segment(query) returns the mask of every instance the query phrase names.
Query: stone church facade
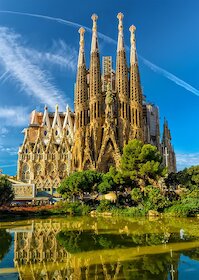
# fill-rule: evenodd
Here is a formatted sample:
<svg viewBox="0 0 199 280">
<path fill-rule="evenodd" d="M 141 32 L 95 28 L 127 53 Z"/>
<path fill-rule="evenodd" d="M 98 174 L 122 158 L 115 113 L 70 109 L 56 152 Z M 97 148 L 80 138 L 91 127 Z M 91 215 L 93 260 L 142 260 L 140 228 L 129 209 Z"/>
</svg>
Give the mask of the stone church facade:
<svg viewBox="0 0 199 280">
<path fill-rule="evenodd" d="M 141 85 L 136 48 L 135 32 L 136 28 L 131 25 L 130 30 L 130 63 L 127 61 L 124 41 L 123 26 L 123 13 L 118 13 L 118 37 L 116 63 L 116 70 L 112 70 L 112 57 L 103 57 L 103 63 L 101 68 L 100 61 L 100 56 L 97 29 L 97 15 L 92 15 L 93 26 L 89 68 L 87 70 L 84 46 L 84 28 L 79 28 L 80 39 L 74 102 L 74 113 L 67 107 L 66 112 L 59 112 L 57 105 L 54 113 L 49 113 L 46 107 L 44 113 L 33 111 L 32 113 L 29 127 L 24 130 L 25 135 L 23 143 L 19 150 L 18 167 L 18 180 L 35 184 L 37 189 L 53 191 L 64 177 L 72 172 L 79 170 L 94 169 L 103 172 L 108 171 L 110 166 L 114 166 L 119 167 L 123 147 L 128 141 L 136 138 L 144 142 L 156 145 L 165 158 L 164 162 L 170 169 L 170 171 L 175 171 L 175 155 L 171 142 L 170 132 L 166 134 L 166 127 L 164 130 L 164 141 L 160 143 L 159 120 L 159 116 L 154 117 L 150 110 L 156 111 L 154 105 L 152 110 L 149 105 L 144 103 Z"/>
</svg>

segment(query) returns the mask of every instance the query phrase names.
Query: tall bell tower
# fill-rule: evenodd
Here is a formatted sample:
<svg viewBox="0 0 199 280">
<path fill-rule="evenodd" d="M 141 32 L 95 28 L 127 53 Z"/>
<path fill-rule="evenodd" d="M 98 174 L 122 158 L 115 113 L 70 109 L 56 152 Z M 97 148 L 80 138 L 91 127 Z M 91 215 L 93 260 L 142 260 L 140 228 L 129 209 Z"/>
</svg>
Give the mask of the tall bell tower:
<svg viewBox="0 0 199 280">
<path fill-rule="evenodd" d="M 118 28 L 118 39 L 117 48 L 116 69 L 116 89 L 118 101 L 118 128 L 119 126 L 118 134 L 120 149 L 122 150 L 124 144 L 126 144 L 128 140 L 129 128 L 128 122 L 129 118 L 129 90 L 128 71 L 124 41 L 123 28 L 123 17 L 124 17 L 122 13 L 118 13 L 117 17 L 119 21 Z"/>
<path fill-rule="evenodd" d="M 137 57 L 136 48 L 135 32 L 136 28 L 133 24 L 129 29 L 131 34 L 131 38 L 130 39 L 131 43 L 130 60 L 130 121 L 131 125 L 130 132 L 130 139 L 134 139 L 136 138 L 143 141 L 144 140 L 143 129 L 143 108 L 142 101 L 143 103 L 142 93 L 139 70 Z"/>
<path fill-rule="evenodd" d="M 84 37 L 85 29 L 81 27 L 79 30 L 80 37 L 79 48 L 78 64 L 77 69 L 77 73 L 75 89 L 75 138 L 76 140 L 74 144 L 73 151 L 73 157 L 72 166 L 73 170 L 77 170 L 82 169 L 83 159 L 84 155 L 83 153 L 85 145 L 85 137 L 86 127 L 89 122 L 89 108 L 88 91 L 87 76 L 87 72 L 85 58 L 84 41 Z"/>
<path fill-rule="evenodd" d="M 98 159 L 99 151 L 101 146 L 102 132 L 102 126 L 104 121 L 103 110 L 102 103 L 103 105 L 102 88 L 101 78 L 100 63 L 100 57 L 98 44 L 97 27 L 97 22 L 98 16 L 94 13 L 91 18 L 93 22 L 92 33 L 92 38 L 90 58 L 89 81 L 90 104 L 90 133 L 92 148 L 92 155 L 94 167 L 96 167 L 97 157 Z"/>
</svg>

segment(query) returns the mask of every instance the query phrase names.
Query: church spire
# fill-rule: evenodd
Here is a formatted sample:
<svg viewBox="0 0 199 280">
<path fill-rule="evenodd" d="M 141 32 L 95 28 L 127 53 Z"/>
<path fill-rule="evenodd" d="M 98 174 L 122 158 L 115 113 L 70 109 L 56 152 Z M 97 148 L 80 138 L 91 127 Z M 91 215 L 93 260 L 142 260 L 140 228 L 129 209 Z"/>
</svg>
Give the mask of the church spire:
<svg viewBox="0 0 199 280">
<path fill-rule="evenodd" d="M 85 30 L 82 26 L 78 31 L 80 35 L 79 50 L 78 64 L 77 71 L 77 75 L 75 89 L 75 112 L 77 116 L 76 119 L 76 128 L 81 127 L 85 125 L 87 121 L 87 108 L 88 110 L 86 103 L 88 99 L 88 94 L 87 77 L 87 73 L 85 60 L 84 41 L 84 36 Z"/>
<path fill-rule="evenodd" d="M 118 39 L 117 50 L 116 69 L 116 85 L 119 97 L 120 96 L 128 96 L 128 70 L 127 66 L 125 48 L 124 44 L 123 27 L 123 19 L 124 15 L 122 13 L 118 13 L 117 17 L 119 21 L 118 26 Z"/>
<path fill-rule="evenodd" d="M 80 36 L 79 49 L 78 64 L 78 68 L 83 65 L 85 65 L 85 58 L 84 43 L 84 37 L 85 29 L 82 27 L 81 27 L 78 32 L 79 32 Z"/>
<path fill-rule="evenodd" d="M 90 58 L 89 80 L 90 100 L 89 104 L 90 108 L 90 126 L 91 132 L 92 146 L 93 154 L 95 154 L 95 161 L 97 161 L 98 154 L 101 146 L 102 125 L 103 119 L 102 120 L 103 108 L 103 103 L 102 88 L 101 81 L 100 58 L 98 42 L 97 27 L 97 22 L 98 16 L 94 13 L 91 18 L 93 22 L 92 33 L 92 38 Z"/>
<path fill-rule="evenodd" d="M 116 70 L 116 88 L 118 100 L 118 125 L 120 128 L 119 132 L 120 146 L 121 151 L 123 146 L 127 141 L 128 139 L 129 130 L 128 125 L 129 127 L 129 90 L 128 71 L 125 48 L 123 30 L 123 17 L 124 17 L 122 13 L 118 13 L 117 17 L 119 21 L 118 26 L 118 40 L 117 49 Z"/>
<path fill-rule="evenodd" d="M 162 147 L 163 161 L 164 165 L 168 168 L 168 172 L 170 173 L 172 172 L 176 172 L 176 158 L 175 154 L 174 149 L 171 142 L 171 133 L 168 124 L 167 120 L 164 118 L 163 134 L 162 139 Z"/>
<path fill-rule="evenodd" d="M 129 30 L 131 34 L 131 40 L 130 38 L 131 43 L 130 64 L 130 110 L 131 118 L 130 116 L 131 124 L 131 134 L 130 139 L 136 138 L 142 140 L 143 140 L 143 114 L 142 99 L 143 101 L 142 92 L 140 79 L 138 63 L 137 59 L 136 46 L 135 32 L 136 28 L 133 24 L 132 26 L 130 26 Z"/>
<path fill-rule="evenodd" d="M 130 38 L 131 43 L 130 58 L 130 63 L 131 65 L 137 63 L 137 59 L 136 46 L 136 42 L 135 35 L 136 27 L 133 25 L 131 25 L 129 29 L 129 30 L 131 34 L 131 40 Z"/>
<path fill-rule="evenodd" d="M 117 48 L 117 52 L 125 50 L 124 49 L 124 42 L 123 27 L 123 20 L 124 16 L 121 12 L 119 13 L 118 13 L 117 17 L 119 21 L 118 26 L 118 41 Z"/>
<path fill-rule="evenodd" d="M 92 35 L 91 51 L 91 53 L 96 52 L 98 52 L 99 51 L 98 46 L 97 28 L 97 22 L 98 16 L 95 14 L 93 14 L 91 18 L 93 20 Z"/>
<path fill-rule="evenodd" d="M 91 18 L 93 22 L 92 33 L 91 53 L 90 62 L 90 67 L 89 71 L 90 75 L 89 74 L 90 86 L 90 102 L 94 107 L 95 108 L 91 108 L 91 118 L 93 112 L 93 118 L 100 117 L 100 112 L 98 107 L 96 103 L 96 101 L 100 101 L 101 95 L 101 80 L 100 63 L 99 50 L 98 46 L 97 27 L 97 22 L 98 16 L 94 13 Z M 95 102 L 94 103 L 94 104 L 91 103 Z"/>
</svg>

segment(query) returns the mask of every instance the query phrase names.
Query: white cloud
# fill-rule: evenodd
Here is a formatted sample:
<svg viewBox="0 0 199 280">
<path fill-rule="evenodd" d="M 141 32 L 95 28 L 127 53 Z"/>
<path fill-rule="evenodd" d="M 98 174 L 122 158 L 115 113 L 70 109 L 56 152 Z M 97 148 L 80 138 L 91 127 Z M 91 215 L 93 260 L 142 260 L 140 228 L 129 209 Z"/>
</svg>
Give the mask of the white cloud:
<svg viewBox="0 0 199 280">
<path fill-rule="evenodd" d="M 159 74 L 170 80 L 181 87 L 182 87 L 188 91 L 191 92 L 197 96 L 199 96 L 199 90 L 195 88 L 186 82 L 179 78 L 173 74 L 162 68 L 154 64 L 141 56 L 139 56 L 144 63 L 146 65 L 154 72 Z"/>
<path fill-rule="evenodd" d="M 61 109 L 65 109 L 66 103 L 62 93 L 52 84 L 51 79 L 48 74 L 35 64 L 34 65 L 32 58 L 27 56 L 26 53 L 21 45 L 21 37 L 9 29 L 4 27 L 0 27 L 0 58 L 5 68 L 7 72 L 8 70 L 12 78 L 18 82 L 22 90 L 23 90 L 32 97 L 37 98 L 41 102 L 48 105 L 49 107 L 54 109 L 55 104 L 59 104 Z"/>
<path fill-rule="evenodd" d="M 190 92 L 191 92 L 196 95 L 199 96 L 199 90 L 195 88 L 186 82 L 171 73 L 164 69 L 158 66 L 146 59 L 141 56 L 140 57 L 146 66 L 150 68 L 153 71 L 161 75 L 170 80 L 176 84 Z M 17 15 L 26 16 L 44 19 L 45 20 L 49 20 L 57 22 L 61 24 L 63 24 L 77 28 L 84 27 L 87 31 L 92 32 L 92 29 L 86 26 L 84 26 L 78 23 L 73 22 L 60 18 L 52 17 L 44 15 L 28 13 L 19 12 L 6 10 L 0 10 L 0 13 L 14 14 Z M 101 37 L 105 42 L 116 45 L 117 41 L 106 35 L 102 33 L 98 32 L 99 37 Z M 129 47 L 126 48 L 129 50 Z"/>
<path fill-rule="evenodd" d="M 24 53 L 30 58 L 38 65 L 42 63 L 47 64 L 45 63 L 56 65 L 62 68 L 65 68 L 69 70 L 75 71 L 77 67 L 77 59 L 78 53 L 77 55 L 77 50 L 72 47 L 68 46 L 63 40 L 59 40 L 59 41 L 53 43 L 53 47 L 49 51 L 45 52 L 40 52 L 34 49 L 26 48 L 24 48 Z"/>
<path fill-rule="evenodd" d="M 0 126 L 0 137 L 6 137 L 6 135 L 7 135 L 9 131 L 6 127 Z"/>
<path fill-rule="evenodd" d="M 15 107 L 0 107 L 0 123 L 4 125 L 4 127 L 0 128 L 0 131 L 1 133 L 3 128 L 4 134 L 9 131 L 8 130 L 7 127 L 21 127 L 28 124 L 29 117 L 29 113 L 30 113 L 27 108 L 19 106 Z"/>
<path fill-rule="evenodd" d="M 195 153 L 176 153 L 176 157 L 178 170 L 181 170 L 185 168 L 186 167 L 194 166 L 195 165 L 199 165 L 199 152 Z"/>
<path fill-rule="evenodd" d="M 2 145 L 0 145 L 0 153 L 6 153 L 10 155 L 17 155 L 18 151 L 18 148 L 16 147 L 9 147 Z"/>
<path fill-rule="evenodd" d="M 16 167 L 17 166 L 17 162 L 16 164 L 12 164 L 4 165 L 0 165 L 0 170 L 1 168 L 5 168 Z"/>
</svg>

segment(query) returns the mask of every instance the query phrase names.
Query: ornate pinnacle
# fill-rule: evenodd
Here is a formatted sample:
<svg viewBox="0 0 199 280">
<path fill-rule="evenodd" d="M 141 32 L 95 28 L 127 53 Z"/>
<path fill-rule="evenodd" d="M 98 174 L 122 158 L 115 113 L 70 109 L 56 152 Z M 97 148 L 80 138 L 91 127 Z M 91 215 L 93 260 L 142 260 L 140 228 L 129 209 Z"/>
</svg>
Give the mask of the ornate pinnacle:
<svg viewBox="0 0 199 280">
<path fill-rule="evenodd" d="M 91 17 L 91 18 L 93 21 L 97 21 L 98 17 L 96 14 L 93 14 Z"/>
<path fill-rule="evenodd" d="M 130 60 L 131 64 L 132 64 L 136 63 L 137 59 L 136 52 L 136 46 L 135 33 L 136 27 L 133 25 L 131 25 L 129 29 L 129 30 L 131 33 L 131 39 L 130 37 L 131 45 L 131 49 Z"/>
<path fill-rule="evenodd" d="M 123 30 L 123 22 L 122 21 L 124 17 L 124 15 L 120 12 L 119 14 L 118 12 L 117 18 L 119 19 L 118 30 L 121 31 Z"/>
<path fill-rule="evenodd" d="M 91 18 L 93 21 L 93 26 L 92 30 L 95 31 L 97 31 L 97 22 L 98 16 L 95 14 L 94 13 L 91 17 Z"/>
<path fill-rule="evenodd" d="M 58 105 L 57 103 L 55 106 L 56 111 L 58 111 L 59 106 Z"/>
<path fill-rule="evenodd" d="M 129 30 L 131 33 L 135 33 L 136 27 L 133 25 L 131 25 L 129 29 Z"/>
<path fill-rule="evenodd" d="M 78 31 L 80 35 L 80 44 L 79 42 L 80 46 L 81 47 L 83 48 L 84 46 L 84 36 L 85 30 L 82 26 Z"/>
<path fill-rule="evenodd" d="M 47 105 L 45 105 L 44 108 L 45 111 L 49 110 L 48 109 Z"/>
<path fill-rule="evenodd" d="M 131 25 L 129 29 L 129 30 L 131 33 L 131 44 L 135 49 L 135 33 L 136 27 L 133 25 Z"/>
<path fill-rule="evenodd" d="M 80 35 L 84 35 L 85 31 L 85 30 L 82 26 L 80 29 L 79 27 L 78 33 L 79 31 Z"/>
<path fill-rule="evenodd" d="M 97 31 L 97 22 L 98 16 L 95 14 L 93 14 L 91 18 L 93 20 L 92 35 L 91 51 L 91 53 L 97 51 L 98 51 L 98 46 Z"/>
<path fill-rule="evenodd" d="M 121 13 L 118 13 L 117 18 L 120 20 L 122 20 L 124 17 L 123 13 L 119 12 Z"/>
</svg>

